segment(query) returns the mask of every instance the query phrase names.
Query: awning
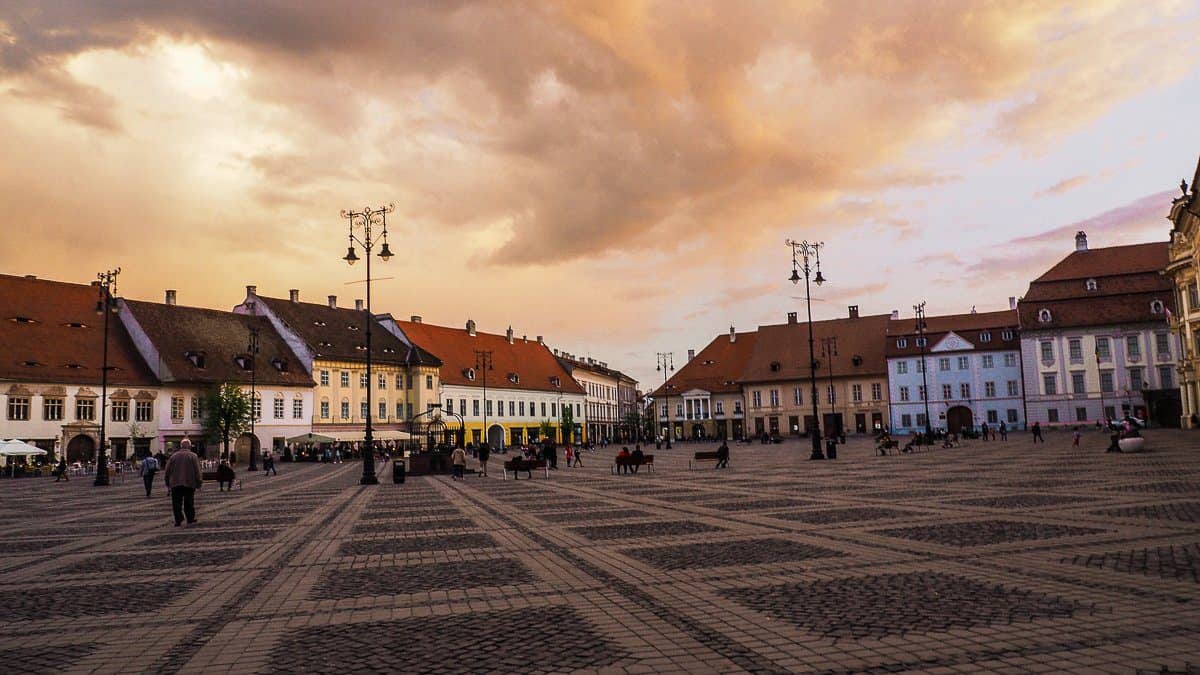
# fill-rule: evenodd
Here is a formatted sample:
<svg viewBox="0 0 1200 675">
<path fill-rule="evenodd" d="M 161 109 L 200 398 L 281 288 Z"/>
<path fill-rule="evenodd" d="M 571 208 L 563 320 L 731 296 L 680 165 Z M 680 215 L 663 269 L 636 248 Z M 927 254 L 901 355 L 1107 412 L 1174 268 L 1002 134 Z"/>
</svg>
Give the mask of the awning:
<svg viewBox="0 0 1200 675">
<path fill-rule="evenodd" d="M 332 443 L 339 440 L 326 435 L 313 433 L 307 433 L 285 439 L 287 443 Z"/>
<path fill-rule="evenodd" d="M 364 440 L 365 434 L 365 430 L 357 430 L 355 431 L 338 431 L 328 432 L 328 435 L 333 437 L 336 441 L 351 442 L 360 442 Z M 408 440 L 412 436 L 406 432 L 393 430 L 373 430 L 372 435 L 373 439 L 377 441 L 386 440 Z"/>
<path fill-rule="evenodd" d="M 0 456 L 36 456 L 47 455 L 46 451 L 22 441 L 13 439 L 14 440 L 0 441 Z"/>
</svg>

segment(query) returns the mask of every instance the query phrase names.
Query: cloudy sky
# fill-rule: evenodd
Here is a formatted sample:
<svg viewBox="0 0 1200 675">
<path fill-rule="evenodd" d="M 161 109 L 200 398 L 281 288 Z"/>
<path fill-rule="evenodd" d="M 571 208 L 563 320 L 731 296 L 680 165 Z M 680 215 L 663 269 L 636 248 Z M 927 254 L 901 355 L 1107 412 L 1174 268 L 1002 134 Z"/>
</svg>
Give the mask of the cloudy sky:
<svg viewBox="0 0 1200 675">
<path fill-rule="evenodd" d="M 106 267 L 123 266 L 121 293 L 160 300 L 163 288 L 179 288 L 180 303 L 226 308 L 240 302 L 246 283 L 278 297 L 297 287 L 305 299 L 362 297 L 361 267 L 346 267 L 344 209 L 395 202 L 389 225 L 397 257 L 378 269 L 374 308 L 455 326 L 473 317 L 482 330 L 544 336 L 556 347 L 599 358 L 652 382 L 655 352 L 699 349 L 716 333 L 781 321 L 802 303 L 791 283 L 787 237 L 825 241 L 822 270 L 831 282 L 814 294 L 818 316 L 842 316 L 848 303 L 880 314 L 927 298 L 931 313 L 999 309 L 1071 246 L 1075 230 L 1087 229 L 1093 246 L 1167 239 L 1166 211 L 1181 177 L 1192 178 L 1200 148 L 1200 6 L 1191 1 L 873 2 L 637 2 L 222 2 L 151 0 L 0 2 L 0 271 L 84 282 Z"/>
</svg>

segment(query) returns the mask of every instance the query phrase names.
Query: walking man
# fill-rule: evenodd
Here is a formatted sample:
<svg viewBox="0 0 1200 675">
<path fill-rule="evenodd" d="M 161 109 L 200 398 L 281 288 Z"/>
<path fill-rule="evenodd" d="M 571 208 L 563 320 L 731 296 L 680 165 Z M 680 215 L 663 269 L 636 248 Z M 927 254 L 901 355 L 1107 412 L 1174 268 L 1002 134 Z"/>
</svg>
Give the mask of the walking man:
<svg viewBox="0 0 1200 675">
<path fill-rule="evenodd" d="M 1035 421 L 1032 427 L 1033 442 L 1036 443 L 1040 441 L 1044 443 L 1044 439 L 1042 435 L 1042 431 L 1040 426 L 1040 422 Z"/>
<path fill-rule="evenodd" d="M 490 446 L 486 443 L 480 445 L 477 452 L 478 460 L 483 477 L 488 477 L 487 466 L 490 456 Z"/>
<path fill-rule="evenodd" d="M 202 486 L 202 476 L 199 458 L 191 449 L 191 441 L 185 438 L 178 449 L 167 461 L 164 471 L 166 485 L 170 490 L 175 526 L 180 526 L 186 517 L 188 524 L 194 524 L 196 520 L 194 501 L 194 492 Z"/>
<path fill-rule="evenodd" d="M 61 457 L 59 462 L 55 470 L 56 478 L 55 482 L 59 482 L 61 480 L 69 481 L 67 463 L 66 465 L 65 457 Z"/>
<path fill-rule="evenodd" d="M 999 422 L 999 427 L 1000 439 L 1003 441 L 1007 441 L 1007 436 L 1008 430 L 1005 422 L 1003 421 Z"/>
<path fill-rule="evenodd" d="M 143 480 L 147 499 L 151 497 L 152 487 L 154 478 L 159 469 L 158 461 L 151 455 L 147 455 L 142 461 L 140 470 L 140 474 Z"/>
<path fill-rule="evenodd" d="M 461 448 L 455 448 L 451 454 L 451 462 L 453 470 L 452 480 L 462 480 L 464 477 L 465 467 L 467 460 L 465 450 Z"/>
</svg>

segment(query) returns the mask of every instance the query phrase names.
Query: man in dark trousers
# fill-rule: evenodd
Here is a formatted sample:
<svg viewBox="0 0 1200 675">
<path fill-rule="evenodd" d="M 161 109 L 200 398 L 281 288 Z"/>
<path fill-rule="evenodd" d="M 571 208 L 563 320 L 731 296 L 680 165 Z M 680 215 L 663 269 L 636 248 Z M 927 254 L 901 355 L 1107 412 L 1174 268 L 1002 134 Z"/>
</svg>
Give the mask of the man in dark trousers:
<svg viewBox="0 0 1200 675">
<path fill-rule="evenodd" d="M 1035 421 L 1032 427 L 1032 435 L 1034 443 L 1041 442 L 1045 442 L 1042 435 L 1042 431 L 1040 426 L 1040 422 Z"/>
<path fill-rule="evenodd" d="M 151 497 L 152 487 L 154 478 L 160 467 L 155 457 L 148 454 L 142 461 L 140 469 L 140 474 L 143 479 L 147 499 Z"/>
<path fill-rule="evenodd" d="M 166 485 L 170 491 L 175 525 L 180 526 L 186 517 L 188 524 L 194 524 L 196 520 L 194 501 L 194 492 L 202 486 L 202 474 L 199 458 L 191 449 L 191 442 L 184 438 L 179 449 L 168 459 L 164 472 Z"/>
<path fill-rule="evenodd" d="M 722 443 L 717 450 L 717 462 L 715 468 L 728 468 L 729 455 L 730 451 L 727 443 L 723 439 Z"/>
<path fill-rule="evenodd" d="M 644 458 L 644 454 L 638 443 L 630 456 L 632 472 L 636 474 L 639 472 L 640 466 Z"/>
</svg>

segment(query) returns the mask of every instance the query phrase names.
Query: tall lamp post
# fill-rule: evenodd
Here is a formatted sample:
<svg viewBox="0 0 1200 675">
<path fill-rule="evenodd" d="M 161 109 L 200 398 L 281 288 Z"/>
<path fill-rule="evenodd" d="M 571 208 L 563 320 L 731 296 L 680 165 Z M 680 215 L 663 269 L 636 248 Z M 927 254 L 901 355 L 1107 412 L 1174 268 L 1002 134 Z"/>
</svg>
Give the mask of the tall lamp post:
<svg viewBox="0 0 1200 675">
<path fill-rule="evenodd" d="M 109 369 L 108 356 L 109 315 L 117 313 L 119 309 L 115 295 L 116 279 L 122 270 L 118 267 L 98 274 L 99 298 L 96 305 L 96 313 L 103 316 L 102 379 L 102 390 L 99 409 L 100 422 L 99 445 L 94 486 L 106 486 L 110 485 L 107 463 L 106 451 L 107 387 Z"/>
<path fill-rule="evenodd" d="M 829 401 L 831 413 L 831 418 L 830 425 L 834 428 L 826 429 L 832 440 L 838 435 L 838 430 L 836 427 L 836 398 L 834 391 L 833 369 L 832 367 L 833 357 L 837 355 L 837 340 L 836 336 L 821 337 L 822 349 L 822 354 L 826 361 L 828 366 L 829 378 Z"/>
<path fill-rule="evenodd" d="M 917 342 L 921 355 L 922 388 L 925 414 L 925 436 L 927 444 L 932 437 L 932 430 L 929 407 L 930 394 L 928 387 L 926 352 L 926 327 L 925 312 L 926 302 L 922 301 L 914 307 L 916 318 Z"/>
<path fill-rule="evenodd" d="M 819 286 L 825 281 L 820 269 L 819 250 L 825 245 L 821 242 L 797 241 L 789 239 L 785 243 L 791 248 L 793 269 L 790 279 L 795 286 L 800 280 L 800 272 L 802 271 L 806 289 L 806 300 L 810 362 L 810 376 L 813 420 L 811 460 L 825 460 L 821 445 L 816 374 L 817 363 L 815 357 L 811 302 L 810 276 L 812 282 Z"/>
<path fill-rule="evenodd" d="M 669 391 L 667 383 L 670 372 L 674 371 L 673 360 L 673 352 L 663 353 L 656 353 L 657 361 L 656 370 L 663 372 L 664 384 L 663 390 L 665 399 L 667 427 L 666 449 L 672 449 L 673 424 L 670 417 L 669 396 Z"/>
<path fill-rule="evenodd" d="M 492 350 L 475 350 L 475 369 L 482 373 L 483 391 L 483 420 L 482 443 L 490 445 L 488 434 L 488 409 L 487 386 L 487 372 L 493 369 L 494 353 Z M 495 449 L 499 451 L 500 447 Z"/>
<path fill-rule="evenodd" d="M 258 413 L 255 412 L 254 404 L 257 400 L 256 389 L 256 358 L 259 351 L 259 330 L 252 326 L 249 330 L 249 337 L 248 352 L 250 360 L 251 384 L 251 396 L 252 406 L 251 410 L 250 433 L 251 434 L 248 465 L 247 471 L 258 471 L 257 458 L 257 437 L 255 433 L 255 424 L 257 416 L 261 413 L 261 402 L 258 408 Z"/>
<path fill-rule="evenodd" d="M 349 221 L 349 247 L 344 260 L 351 266 L 359 260 L 355 250 L 356 243 L 364 248 L 366 263 L 366 302 L 364 319 L 366 334 L 367 407 L 365 419 L 364 448 L 362 453 L 363 467 L 360 485 L 375 485 L 379 483 L 374 464 L 371 391 L 372 385 L 372 329 L 373 317 L 371 311 L 371 250 L 382 240 L 382 246 L 378 256 L 386 263 L 392 256 L 387 240 L 386 215 L 394 211 L 394 204 L 389 204 L 378 208 L 364 207 L 361 211 L 342 210 L 340 215 Z"/>
</svg>

